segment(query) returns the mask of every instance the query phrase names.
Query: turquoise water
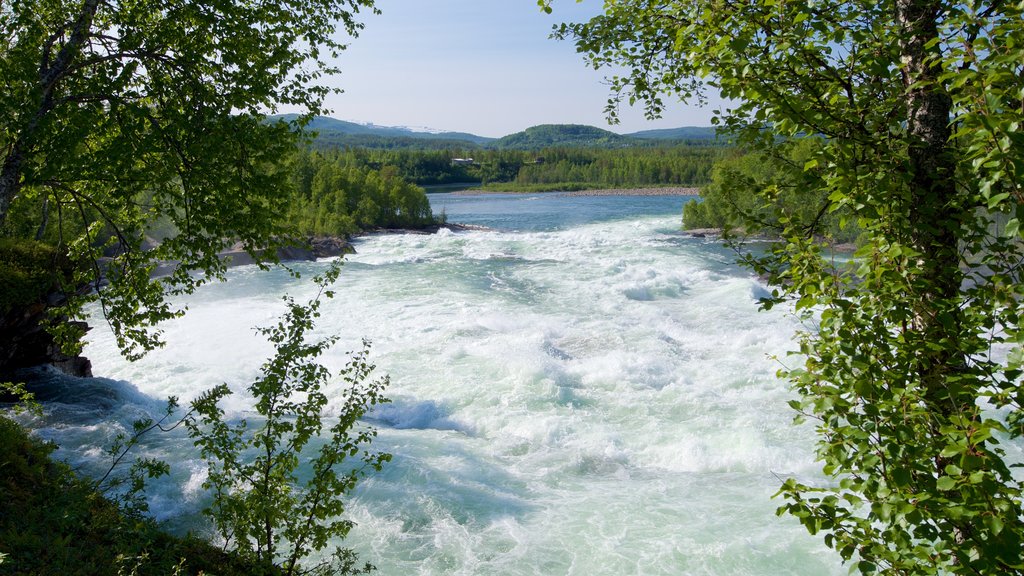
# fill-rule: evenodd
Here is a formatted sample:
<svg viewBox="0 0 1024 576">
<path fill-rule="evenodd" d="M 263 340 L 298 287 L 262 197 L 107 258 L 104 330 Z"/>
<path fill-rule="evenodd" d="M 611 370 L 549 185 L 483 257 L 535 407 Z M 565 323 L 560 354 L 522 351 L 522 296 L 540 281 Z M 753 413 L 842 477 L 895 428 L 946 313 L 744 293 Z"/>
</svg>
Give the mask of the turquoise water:
<svg viewBox="0 0 1024 576">
<path fill-rule="evenodd" d="M 369 419 L 381 431 L 375 446 L 395 456 L 384 472 L 365 481 L 349 501 L 349 514 L 357 523 L 347 542 L 383 574 L 667 574 L 761 575 L 846 573 L 833 554 L 792 519 L 775 517 L 772 496 L 785 476 L 815 479 L 812 429 L 793 427 L 787 387 L 773 376 L 779 365 L 769 357 L 789 350 L 796 321 L 783 310 L 757 312 L 758 280 L 734 265 L 734 254 L 711 241 L 686 237 L 679 232 L 682 197 L 592 197 L 431 194 L 436 213 L 443 209 L 450 221 L 485 226 L 487 230 L 375 236 L 361 239 L 344 267 L 337 298 L 326 304 L 319 331 L 342 338 L 324 361 L 336 369 L 363 337 L 371 339 L 378 369 L 391 375 L 390 403 Z M 132 364 L 120 359 L 108 330 L 96 327 L 86 351 L 101 378 L 75 382 L 77 393 L 57 397 L 38 429 L 62 444 L 61 454 L 87 469 L 99 467 L 101 448 L 115 430 L 171 393 L 186 400 L 223 381 L 237 391 L 227 407 L 232 414 L 246 415 L 250 403 L 241 392 L 270 349 L 250 328 L 271 322 L 282 309 L 280 295 L 310 296 L 312 287 L 281 272 L 232 269 L 227 283 L 207 287 L 186 301 L 190 313 L 165 328 L 169 345 Z M 202 530 L 203 467 L 185 439 L 172 436 L 154 440 L 145 450 L 176 463 L 174 477 L 153 487 L 152 510 L 176 530 Z M 296 265 L 304 273 L 323 269 L 323 262 Z"/>
</svg>

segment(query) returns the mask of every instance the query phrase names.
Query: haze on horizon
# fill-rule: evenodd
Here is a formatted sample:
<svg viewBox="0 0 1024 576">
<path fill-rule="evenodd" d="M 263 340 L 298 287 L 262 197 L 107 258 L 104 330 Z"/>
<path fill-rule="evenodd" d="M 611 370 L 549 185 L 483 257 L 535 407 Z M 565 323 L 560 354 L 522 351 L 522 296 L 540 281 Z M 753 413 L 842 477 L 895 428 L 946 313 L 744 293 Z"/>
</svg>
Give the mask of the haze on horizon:
<svg viewBox="0 0 1024 576">
<path fill-rule="evenodd" d="M 603 112 L 609 93 L 603 81 L 607 71 L 595 71 L 586 64 L 570 42 L 550 40 L 551 26 L 564 21 L 582 21 L 600 12 L 602 1 L 555 0 L 553 15 L 543 14 L 534 0 L 376 0 L 382 15 L 362 15 L 366 27 L 339 58 L 341 74 L 329 82 L 345 91 L 327 99 L 332 118 L 386 126 L 424 127 L 437 130 L 466 132 L 496 138 L 540 124 L 588 124 L 621 133 L 686 126 L 709 126 L 712 110 L 722 104 L 716 100 L 703 107 L 678 103 L 669 106 L 662 120 L 646 121 L 641 109 L 624 107 L 620 112 L 620 124 L 609 127 Z"/>
</svg>

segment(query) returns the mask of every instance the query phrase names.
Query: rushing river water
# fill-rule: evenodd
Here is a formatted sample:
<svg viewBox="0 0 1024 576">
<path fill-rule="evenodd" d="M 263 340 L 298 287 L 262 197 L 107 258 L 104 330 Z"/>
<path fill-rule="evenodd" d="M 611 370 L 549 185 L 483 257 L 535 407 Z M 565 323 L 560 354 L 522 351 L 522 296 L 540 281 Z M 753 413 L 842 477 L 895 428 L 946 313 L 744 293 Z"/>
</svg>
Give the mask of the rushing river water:
<svg viewBox="0 0 1024 576">
<path fill-rule="evenodd" d="M 357 525 L 346 542 L 384 574 L 766 575 L 846 573 L 834 555 L 790 517 L 776 518 L 773 494 L 784 477 L 816 478 L 812 429 L 791 425 L 790 390 L 773 376 L 797 326 L 785 311 L 757 312 L 758 281 L 733 264 L 734 254 L 713 242 L 680 234 L 680 197 L 467 196 L 439 194 L 430 199 L 451 221 L 487 226 L 488 230 L 428 235 L 387 235 L 362 238 L 344 267 L 336 298 L 326 303 L 318 332 L 342 338 L 324 362 L 337 369 L 364 336 L 373 341 L 372 358 L 390 376 L 392 402 L 373 413 L 371 421 L 381 432 L 374 446 L 395 456 L 384 471 L 364 481 L 347 505 Z M 34 423 L 40 434 L 61 443 L 60 455 L 87 469 L 100 467 L 101 451 L 115 429 L 172 394 L 186 400 L 223 381 L 241 393 L 271 349 L 251 329 L 269 323 L 284 309 L 279 297 L 287 292 L 302 300 L 313 294 L 310 281 L 245 267 L 230 270 L 228 282 L 207 287 L 188 299 L 189 314 L 165 327 L 168 346 L 133 364 L 120 359 L 108 330 L 96 328 L 85 351 L 104 378 L 78 380 L 55 377 L 47 417 Z M 175 530 L 203 530 L 203 467 L 186 438 L 173 434 L 151 440 L 145 451 L 173 462 L 174 476 L 153 486 L 151 510 Z M 229 411 L 244 415 L 248 401 L 239 393 L 230 398 Z M 295 267 L 307 276 L 326 265 L 306 262 Z"/>
</svg>

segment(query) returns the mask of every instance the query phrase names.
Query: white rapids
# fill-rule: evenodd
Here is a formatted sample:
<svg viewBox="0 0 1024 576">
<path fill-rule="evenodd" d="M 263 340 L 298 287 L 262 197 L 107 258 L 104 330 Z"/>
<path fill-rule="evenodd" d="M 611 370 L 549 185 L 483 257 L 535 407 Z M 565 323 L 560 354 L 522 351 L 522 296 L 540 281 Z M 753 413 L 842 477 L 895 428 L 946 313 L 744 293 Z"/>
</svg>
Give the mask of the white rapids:
<svg viewBox="0 0 1024 576">
<path fill-rule="evenodd" d="M 382 235 L 362 239 L 344 267 L 335 299 L 326 302 L 318 333 L 339 335 L 341 342 L 323 361 L 336 370 L 364 337 L 372 341 L 372 360 L 391 377 L 390 403 L 375 411 L 369 421 L 381 431 L 374 447 L 395 455 L 384 471 L 364 481 L 347 505 L 356 526 L 345 543 L 383 574 L 765 575 L 846 573 L 835 555 L 790 517 L 776 518 L 773 495 L 785 477 L 819 478 L 813 458 L 813 429 L 793 426 L 787 385 L 775 377 L 799 325 L 786 311 L 758 312 L 757 297 L 765 287 L 732 263 L 735 255 L 712 242 L 680 235 L 678 210 L 668 213 L 609 218 L 536 229 Z M 251 328 L 271 323 L 283 309 L 280 298 L 286 292 L 301 300 L 314 293 L 309 277 L 325 263 L 296 264 L 304 279 L 248 267 L 230 270 L 228 283 L 209 286 L 187 299 L 188 314 L 165 327 L 169 345 L 132 364 L 121 359 L 109 331 L 94 329 L 86 353 L 103 379 L 86 381 L 99 388 L 93 408 L 53 402 L 46 420 L 35 423 L 40 433 L 61 443 L 61 455 L 83 466 L 99 466 L 101 448 L 112 432 L 141 411 L 157 410 L 160 398 L 175 394 L 185 401 L 223 381 L 241 393 L 271 349 Z M 150 442 L 145 449 L 174 463 L 174 476 L 153 486 L 152 511 L 175 530 L 203 530 L 203 465 L 185 437 L 173 436 Z M 249 403 L 236 393 L 228 408 L 243 416 Z"/>
</svg>

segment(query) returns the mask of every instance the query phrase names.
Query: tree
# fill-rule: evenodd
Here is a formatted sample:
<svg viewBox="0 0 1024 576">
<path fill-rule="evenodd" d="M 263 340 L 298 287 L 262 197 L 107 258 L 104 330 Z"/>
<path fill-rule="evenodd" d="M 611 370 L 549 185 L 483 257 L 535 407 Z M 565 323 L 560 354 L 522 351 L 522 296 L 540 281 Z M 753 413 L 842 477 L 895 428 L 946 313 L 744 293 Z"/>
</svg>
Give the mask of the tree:
<svg viewBox="0 0 1024 576">
<path fill-rule="evenodd" d="M 258 330 L 275 346 L 276 354 L 262 366 L 262 376 L 247 388 L 256 401 L 255 412 L 260 417 L 254 430 L 244 421 L 230 422 L 218 403 L 231 392 L 225 384 L 208 391 L 195 400 L 184 424 L 209 466 L 209 475 L 203 486 L 213 492 L 213 501 L 205 513 L 212 519 L 222 539 L 242 557 L 269 568 L 277 565 L 283 575 L 368 573 L 373 566 L 356 567 L 356 556 L 351 550 L 336 548 L 333 563 L 327 560 L 311 568 L 300 563 L 310 555 L 326 547 L 331 538 L 344 538 L 354 524 L 340 517 L 344 510 L 344 497 L 368 469 L 379 471 L 392 456 L 365 448 L 377 434 L 373 428 L 359 427 L 358 420 L 375 405 L 389 401 L 382 394 L 389 378 L 369 379 L 375 367 L 368 360 L 368 342 L 362 351 L 355 354 L 340 375 L 346 385 L 337 421 L 328 430 L 329 434 L 315 450 L 309 447 L 324 431 L 324 412 L 329 400 L 323 388 L 332 375 L 316 359 L 338 340 L 334 337 L 311 342 L 308 335 L 320 313 L 321 297 L 333 297 L 327 287 L 336 280 L 341 267 L 336 265 L 315 280 L 321 291 L 304 306 L 285 296 L 288 312 L 276 325 Z M 309 470 L 300 475 L 299 466 L 307 457 Z"/>
<path fill-rule="evenodd" d="M 276 217 L 285 212 L 287 176 L 279 160 L 295 147 L 294 125 L 265 122 L 264 113 L 285 106 L 306 109 L 305 120 L 322 111 L 323 97 L 331 91 L 320 82 L 337 69 L 328 61 L 346 47 L 334 37 L 338 26 L 354 37 L 363 26 L 355 19 L 361 9 L 375 10 L 373 0 L 287 0 L 271 3 L 195 0 L 114 2 L 107 0 L 29 0 L 0 3 L 0 163 L 0 230 L 9 237 L 33 232 L 37 239 L 50 241 L 75 262 L 90 263 L 65 285 L 71 297 L 63 313 L 76 318 L 86 297 L 75 292 L 84 282 L 93 284 L 123 352 L 131 358 L 160 343 L 155 323 L 180 313 L 163 298 L 169 293 L 189 292 L 208 279 L 221 277 L 225 267 L 215 254 L 230 242 L 240 241 L 251 254 L 272 259 L 264 250 L 288 234 Z M 160 259 L 181 262 L 172 275 L 157 282 L 149 274 Z M 160 220 L 168 235 L 153 251 L 140 248 Z M 99 265 L 105 249 L 114 256 L 107 264 Z"/>
<path fill-rule="evenodd" d="M 823 138 L 823 146 L 804 166 L 822 195 L 821 214 L 847 209 L 863 231 L 863 245 L 850 267 L 836 268 L 823 257 L 816 224 L 789 218 L 781 206 L 782 241 L 765 256 L 747 255 L 745 260 L 777 286 L 767 306 L 789 299 L 811 328 L 799 335 L 800 365 L 780 371 L 801 395 L 795 409 L 816 422 L 821 439 L 817 450 L 829 482 L 814 485 L 792 478 L 782 486 L 783 508 L 863 572 L 987 574 L 1024 573 L 1021 482 L 1011 469 L 1022 464 L 1002 444 L 1022 434 L 1024 395 L 1021 385 L 1024 297 L 1020 220 L 1024 215 L 1024 3 L 996 1 L 889 0 L 865 2 L 754 0 L 623 0 L 606 2 L 604 13 L 587 22 L 556 26 L 555 37 L 572 39 L 593 67 L 617 66 L 625 72 L 611 78 L 610 117 L 622 101 L 641 102 L 651 117 L 662 113 L 667 96 L 700 101 L 709 87 L 717 88 L 732 107 L 717 112 L 715 121 L 752 149 L 768 152 L 806 134 Z"/>
</svg>

